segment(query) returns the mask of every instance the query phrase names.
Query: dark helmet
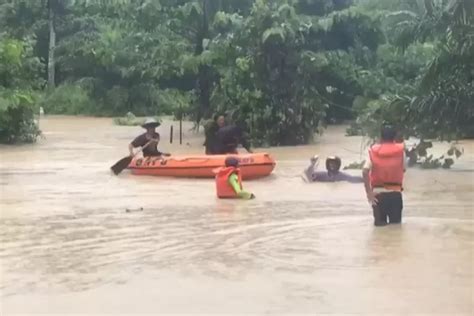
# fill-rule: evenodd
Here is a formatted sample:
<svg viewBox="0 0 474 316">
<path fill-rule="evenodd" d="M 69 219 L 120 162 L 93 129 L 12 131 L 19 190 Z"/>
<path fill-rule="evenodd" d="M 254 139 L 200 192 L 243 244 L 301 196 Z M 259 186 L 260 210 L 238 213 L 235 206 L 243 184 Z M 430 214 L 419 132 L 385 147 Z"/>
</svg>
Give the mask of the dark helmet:
<svg viewBox="0 0 474 316">
<path fill-rule="evenodd" d="M 334 171 L 339 171 L 341 167 L 342 162 L 340 158 L 337 156 L 331 156 L 326 159 L 326 168 L 329 172 L 329 166 L 330 162 L 334 162 L 336 166 L 336 170 Z"/>
<path fill-rule="evenodd" d="M 237 158 L 233 157 L 227 157 L 225 161 L 225 166 L 228 167 L 233 167 L 237 168 L 239 164 L 239 162 Z"/>
</svg>

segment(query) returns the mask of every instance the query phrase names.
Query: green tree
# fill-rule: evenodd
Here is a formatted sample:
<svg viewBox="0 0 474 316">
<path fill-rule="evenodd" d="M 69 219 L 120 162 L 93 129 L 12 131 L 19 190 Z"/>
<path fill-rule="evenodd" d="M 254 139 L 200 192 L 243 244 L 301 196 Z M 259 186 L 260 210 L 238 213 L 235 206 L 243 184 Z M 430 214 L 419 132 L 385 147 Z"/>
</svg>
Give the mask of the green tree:
<svg viewBox="0 0 474 316">
<path fill-rule="evenodd" d="M 325 123 L 353 118 L 354 111 L 358 116 L 358 127 L 369 126 L 370 131 L 387 119 L 399 125 L 410 135 L 449 138 L 472 134 L 472 115 L 473 42 L 472 1 L 463 0 L 123 0 L 0 0 L 0 25 L 4 52 L 17 44 L 22 54 L 5 54 L 0 64 L 4 78 L 2 85 L 4 108 L 43 105 L 48 113 L 108 115 L 121 116 L 130 111 L 137 115 L 156 115 L 162 113 L 191 116 L 198 123 L 216 111 L 226 111 L 239 123 L 247 126 L 256 142 L 271 145 L 291 145 L 309 142 Z M 9 60 L 13 56 L 19 56 L 21 63 Z M 44 95 L 37 99 L 23 96 Z M 20 98 L 13 97 L 15 91 L 20 94 Z"/>
<path fill-rule="evenodd" d="M 0 143 L 34 142 L 39 134 L 38 128 L 34 120 L 34 115 L 38 110 L 35 104 L 35 99 L 36 95 L 34 91 L 42 84 L 41 80 L 38 78 L 38 74 L 43 66 L 37 57 L 33 57 L 31 41 L 21 41 L 6 37 L 0 34 Z"/>
<path fill-rule="evenodd" d="M 418 136 L 434 138 L 449 139 L 474 135 L 474 16 L 474 2 L 466 0 L 439 1 L 425 1 L 426 13 L 425 18 L 413 25 L 410 24 L 405 32 L 414 41 L 425 41 L 430 38 L 435 40 L 435 56 L 421 79 L 415 94 L 396 97 L 390 106 L 391 112 L 396 112 L 400 114 L 396 119 L 405 129 Z"/>
</svg>

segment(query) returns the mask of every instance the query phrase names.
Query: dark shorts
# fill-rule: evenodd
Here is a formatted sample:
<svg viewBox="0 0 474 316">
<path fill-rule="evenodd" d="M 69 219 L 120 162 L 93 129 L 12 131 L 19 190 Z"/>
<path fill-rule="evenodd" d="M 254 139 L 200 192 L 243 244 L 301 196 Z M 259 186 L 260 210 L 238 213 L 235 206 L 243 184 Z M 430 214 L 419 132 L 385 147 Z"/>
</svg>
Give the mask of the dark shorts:
<svg viewBox="0 0 474 316">
<path fill-rule="evenodd" d="M 374 222 L 375 226 L 383 226 L 388 223 L 393 224 L 401 223 L 402 217 L 403 201 L 401 192 L 384 192 L 376 195 L 378 201 L 377 205 L 373 206 Z"/>
</svg>

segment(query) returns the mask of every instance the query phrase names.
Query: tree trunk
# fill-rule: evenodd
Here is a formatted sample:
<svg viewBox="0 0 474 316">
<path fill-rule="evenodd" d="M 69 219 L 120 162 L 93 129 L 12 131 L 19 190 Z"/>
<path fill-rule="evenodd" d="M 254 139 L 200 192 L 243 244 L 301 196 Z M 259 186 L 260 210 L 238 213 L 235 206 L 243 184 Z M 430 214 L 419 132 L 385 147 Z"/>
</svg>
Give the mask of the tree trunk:
<svg viewBox="0 0 474 316">
<path fill-rule="evenodd" d="M 433 9 L 434 11 L 433 4 L 433 0 L 426 0 L 424 1 L 425 5 L 426 14 L 430 17 L 434 16 L 433 15 Z"/>
<path fill-rule="evenodd" d="M 196 117 L 196 121 L 198 126 L 203 117 L 209 116 L 210 102 L 210 89 L 209 66 L 205 65 L 201 65 L 199 69 L 197 81 L 197 90 L 199 94 L 199 101 L 197 113 Z M 198 55 L 202 54 L 205 49 L 204 44 L 204 40 L 209 38 L 209 12 L 210 8 L 209 4 L 209 0 L 203 0 L 203 14 L 200 29 L 198 33 L 195 53 Z"/>
<path fill-rule="evenodd" d="M 48 63 L 48 88 L 55 88 L 55 54 L 56 40 L 55 19 L 55 15 L 51 1 L 52 0 L 48 0 L 49 22 L 49 40 Z"/>
</svg>

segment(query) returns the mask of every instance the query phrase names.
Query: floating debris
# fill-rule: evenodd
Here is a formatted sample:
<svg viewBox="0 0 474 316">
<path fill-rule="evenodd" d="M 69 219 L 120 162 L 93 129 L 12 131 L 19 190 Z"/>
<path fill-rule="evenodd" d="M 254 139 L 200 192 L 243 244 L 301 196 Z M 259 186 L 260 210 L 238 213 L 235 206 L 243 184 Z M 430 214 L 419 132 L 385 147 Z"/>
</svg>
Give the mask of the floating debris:
<svg viewBox="0 0 474 316">
<path fill-rule="evenodd" d="M 126 213 L 139 212 L 144 210 L 144 208 L 142 207 L 138 208 L 133 208 L 135 209 L 130 208 L 126 208 Z"/>
</svg>

